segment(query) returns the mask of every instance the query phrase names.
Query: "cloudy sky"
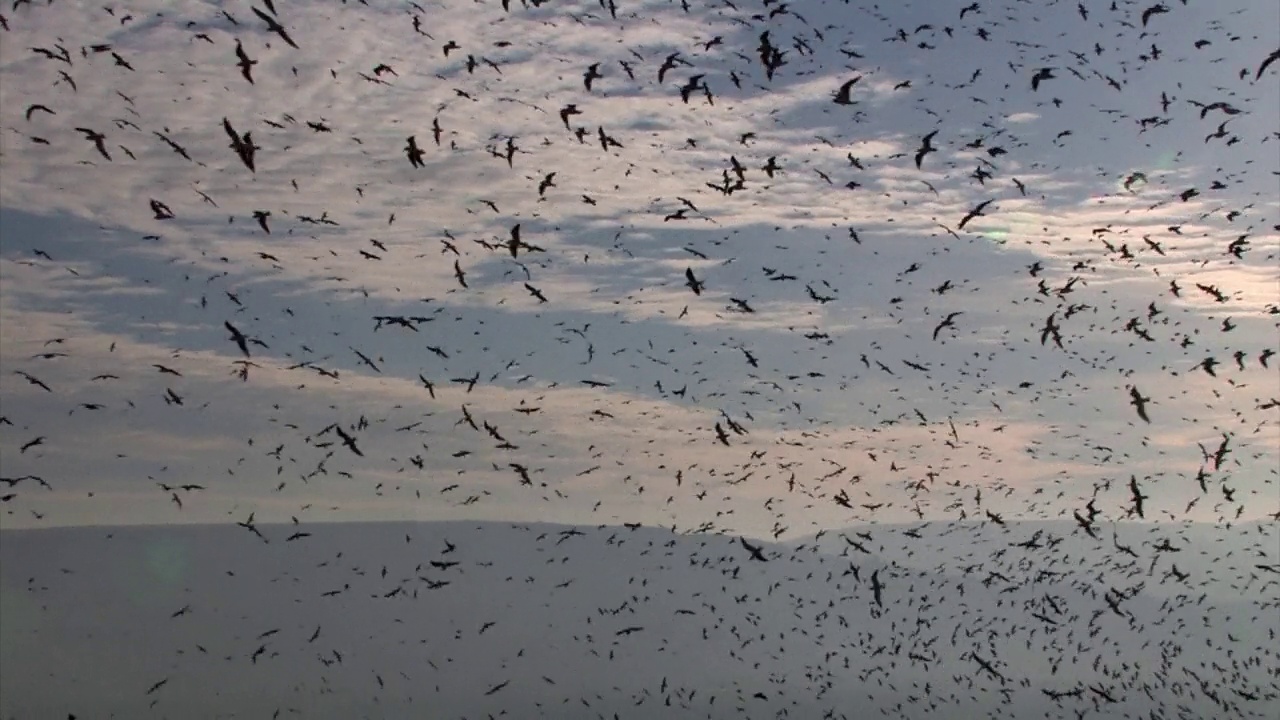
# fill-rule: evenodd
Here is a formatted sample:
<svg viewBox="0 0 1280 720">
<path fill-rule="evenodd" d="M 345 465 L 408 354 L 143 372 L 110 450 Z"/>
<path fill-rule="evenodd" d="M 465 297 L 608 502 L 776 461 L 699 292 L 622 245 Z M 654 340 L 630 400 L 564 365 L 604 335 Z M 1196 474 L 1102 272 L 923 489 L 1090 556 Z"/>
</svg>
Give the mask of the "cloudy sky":
<svg viewBox="0 0 1280 720">
<path fill-rule="evenodd" d="M 1274 9 L 1251 3 L 1169 3 L 1165 14 L 1131 3 L 936 4 L 653 2 L 510 2 L 274 3 L 292 48 L 245 2 L 139 2 L 108 6 L 37 2 L 6 11 L 0 54 L 0 310 L 2 527 L 261 521 L 485 519 L 649 524 L 787 538 L 868 521 L 981 519 L 986 511 L 1024 519 L 1069 518 L 1093 496 L 1108 519 L 1132 518 L 1131 475 L 1147 495 L 1146 520 L 1261 520 L 1277 508 L 1277 373 L 1261 364 L 1277 344 L 1277 67 L 1257 71 L 1280 42 Z M 224 123 L 255 146 L 252 171 L 238 156 Z M 1149 400 L 1145 423 L 1131 404 L 1130 387 Z M 250 61 L 251 84 L 237 66 L 237 41 Z M 761 57 L 782 54 L 770 78 Z M 246 338 L 246 358 L 225 323 Z M 926 134 L 934 150 L 915 161 Z"/>
</svg>

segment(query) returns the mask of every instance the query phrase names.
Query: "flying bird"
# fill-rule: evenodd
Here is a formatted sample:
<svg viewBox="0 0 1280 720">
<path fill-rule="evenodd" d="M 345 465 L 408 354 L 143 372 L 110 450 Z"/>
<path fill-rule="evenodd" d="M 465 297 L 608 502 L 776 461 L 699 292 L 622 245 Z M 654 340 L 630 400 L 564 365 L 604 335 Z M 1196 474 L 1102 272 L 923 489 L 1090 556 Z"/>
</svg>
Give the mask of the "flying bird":
<svg viewBox="0 0 1280 720">
<path fill-rule="evenodd" d="M 271 16 L 254 7 L 252 11 L 267 24 L 267 29 L 276 33 L 287 45 L 299 50 L 298 46 L 288 34 L 284 27 L 276 20 Z"/>
<path fill-rule="evenodd" d="M 252 141 L 250 132 L 245 132 L 242 136 L 233 128 L 228 119 L 223 117 L 223 128 L 232 141 L 231 147 L 244 164 L 251 172 L 255 172 L 255 153 L 258 148 Z"/>
<path fill-rule="evenodd" d="M 603 76 L 599 70 L 600 63 L 597 62 L 590 65 L 583 75 L 585 88 L 589 93 L 592 88 L 592 84 L 594 80 L 603 78 Z"/>
<path fill-rule="evenodd" d="M 50 115 L 55 115 L 57 113 L 44 104 L 30 104 L 25 112 L 25 120 L 30 121 L 34 112 L 39 111 L 44 112 Z"/>
<path fill-rule="evenodd" d="M 258 64 L 257 60 L 250 59 L 244 50 L 240 40 L 236 39 L 235 53 L 237 58 L 237 64 L 241 71 L 242 76 L 252 85 L 254 82 L 251 72 L 254 65 Z"/>
<path fill-rule="evenodd" d="M 423 161 L 424 152 L 417 145 L 415 136 L 408 136 L 406 144 L 405 152 L 412 166 L 416 168 L 426 167 Z"/>
<path fill-rule="evenodd" d="M 1151 422 L 1146 411 L 1146 405 L 1150 402 L 1150 398 L 1142 396 L 1136 386 L 1129 386 L 1130 404 L 1135 407 L 1137 413 L 1140 419 L 1147 423 Z"/>
<path fill-rule="evenodd" d="M 954 328 L 954 319 L 964 313 L 960 311 L 956 311 L 948 314 L 933 330 L 932 338 L 936 341 L 941 330 L 948 327 Z"/>
<path fill-rule="evenodd" d="M 1140 518 L 1145 518 L 1144 509 L 1144 502 L 1149 496 L 1142 494 L 1135 476 L 1132 474 L 1129 483 L 1129 489 L 1131 494 L 1132 504 L 1131 511 Z"/>
<path fill-rule="evenodd" d="M 1170 9 L 1162 3 L 1157 3 L 1147 8 L 1142 12 L 1141 19 L 1141 23 L 1143 27 L 1146 27 L 1150 18 L 1154 15 L 1168 13 Z"/>
<path fill-rule="evenodd" d="M 700 295 L 704 287 L 704 283 L 696 278 L 691 268 L 686 268 L 685 274 L 686 280 L 686 286 L 690 288 L 694 293 L 696 295 Z"/>
<path fill-rule="evenodd" d="M 989 199 L 980 203 L 970 210 L 960 221 L 957 226 L 957 230 L 963 230 L 967 223 L 974 218 L 985 215 L 984 211 L 986 207 L 992 203 L 995 199 Z"/>
<path fill-rule="evenodd" d="M 231 338 L 237 345 L 245 357 L 250 357 L 250 352 L 248 346 L 248 339 L 229 321 L 225 321 L 224 325 L 231 334 Z"/>
<path fill-rule="evenodd" d="M 925 156 L 930 153 L 937 150 L 932 144 L 933 138 L 937 135 L 938 131 L 936 130 L 929 133 L 923 137 L 921 147 L 915 152 L 915 164 L 917 169 L 921 169 L 922 163 Z"/>
<path fill-rule="evenodd" d="M 110 162 L 112 159 L 106 149 L 105 144 L 106 135 L 89 128 L 77 127 L 76 130 L 84 135 L 86 139 L 92 142 L 99 153 Z"/>
<path fill-rule="evenodd" d="M 762 547 L 758 545 L 753 545 L 747 542 L 746 538 L 740 536 L 739 539 L 741 546 L 748 551 L 750 555 L 750 559 L 762 562 L 767 562 L 767 558 L 763 553 Z"/>
<path fill-rule="evenodd" d="M 1277 49 L 1268 55 L 1260 64 L 1255 72 L 1254 79 L 1255 82 L 1260 79 L 1270 65 L 1280 60 L 1280 49 Z"/>
<path fill-rule="evenodd" d="M 1037 91 L 1041 83 L 1045 80 L 1057 78 L 1053 73 L 1054 68 L 1038 68 L 1031 79 L 1031 86 L 1033 91 Z"/>
<path fill-rule="evenodd" d="M 834 97 L 833 103 L 840 105 L 852 105 L 854 102 L 851 98 L 851 91 L 854 85 L 862 79 L 861 75 L 856 77 L 843 83 L 838 89 Z"/>
</svg>

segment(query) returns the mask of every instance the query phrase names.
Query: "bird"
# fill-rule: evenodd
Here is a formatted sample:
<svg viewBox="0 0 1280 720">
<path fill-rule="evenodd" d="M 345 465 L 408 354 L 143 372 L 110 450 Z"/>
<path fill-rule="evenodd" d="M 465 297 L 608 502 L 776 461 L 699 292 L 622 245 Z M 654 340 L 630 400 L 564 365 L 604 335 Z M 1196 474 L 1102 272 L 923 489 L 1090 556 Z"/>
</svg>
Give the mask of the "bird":
<svg viewBox="0 0 1280 720">
<path fill-rule="evenodd" d="M 962 231 L 969 221 L 976 217 L 985 216 L 984 209 L 994 201 L 992 198 L 981 202 L 974 207 L 965 214 L 957 225 L 956 229 Z"/>
<path fill-rule="evenodd" d="M 1146 27 L 1150 18 L 1154 15 L 1168 13 L 1170 9 L 1162 3 L 1157 3 L 1145 8 L 1141 15 L 1141 23 L 1143 27 Z"/>
<path fill-rule="evenodd" d="M 727 432 L 718 422 L 713 426 L 717 437 L 717 441 L 726 446 L 730 446 L 729 437 Z"/>
<path fill-rule="evenodd" d="M 584 86 L 587 91 L 590 92 L 592 88 L 592 84 L 594 80 L 604 78 L 599 69 L 600 63 L 597 62 L 590 65 L 584 73 L 583 78 Z"/>
<path fill-rule="evenodd" d="M 86 139 L 93 143 L 97 151 L 110 162 L 112 159 L 105 147 L 106 135 L 89 128 L 77 127 L 76 130 L 85 136 Z"/>
<path fill-rule="evenodd" d="M 556 172 L 552 172 L 546 174 L 543 180 L 539 183 L 538 192 L 540 198 L 545 196 L 545 193 L 548 188 L 555 187 L 554 178 L 557 173 Z"/>
<path fill-rule="evenodd" d="M 338 425 L 333 426 L 335 432 L 339 437 L 344 445 L 355 455 L 363 457 L 364 453 L 359 449 L 353 436 L 347 433 Z"/>
<path fill-rule="evenodd" d="M 767 562 L 768 558 L 763 553 L 762 546 L 749 544 L 745 538 L 740 536 L 739 541 L 743 548 L 747 550 L 750 555 L 750 559 L 762 562 Z"/>
<path fill-rule="evenodd" d="M 933 340 L 936 341 L 941 330 L 948 327 L 954 327 L 954 319 L 963 313 L 962 311 L 950 312 L 934 329 L 932 336 Z"/>
<path fill-rule="evenodd" d="M 569 118 L 573 116 L 583 114 L 576 104 L 570 103 L 559 110 L 559 115 L 564 125 L 566 130 L 571 130 Z"/>
<path fill-rule="evenodd" d="M 223 122 L 224 130 L 232 140 L 231 146 L 244 165 L 252 172 L 256 172 L 255 167 L 255 153 L 258 148 L 251 139 L 251 133 L 247 132 L 241 136 L 233 127 L 225 116 Z"/>
<path fill-rule="evenodd" d="M 381 374 L 382 370 L 374 361 L 374 360 L 367 355 L 356 348 L 352 347 L 351 350 L 363 364 L 367 366 L 375 372 Z"/>
<path fill-rule="evenodd" d="M 415 136 L 409 136 L 406 141 L 405 152 L 412 166 L 416 168 L 426 167 L 423 161 L 424 153 L 417 145 Z"/>
<path fill-rule="evenodd" d="M 706 76 L 702 74 L 698 74 L 690 77 L 683 86 L 679 88 L 680 94 L 683 102 L 687 104 L 692 93 L 705 86 L 701 81 Z"/>
<path fill-rule="evenodd" d="M 241 71 L 242 76 L 252 85 L 254 82 L 251 72 L 254 65 L 258 64 L 257 60 L 250 59 L 244 50 L 240 40 L 237 37 L 235 51 L 237 59 L 237 64 Z"/>
<path fill-rule="evenodd" d="M 851 98 L 851 93 L 853 86 L 861 80 L 863 76 L 859 75 L 850 80 L 846 81 L 840 86 L 835 94 L 833 102 L 839 105 L 852 105 L 854 102 Z M 928 139 L 924 143 L 928 145 Z"/>
<path fill-rule="evenodd" d="M 299 47 L 288 34 L 284 27 L 274 18 L 253 6 L 252 11 L 267 25 L 267 29 L 275 33 L 288 45 L 296 49 L 300 49 Z"/>
<path fill-rule="evenodd" d="M 52 115 L 56 115 L 56 112 L 51 109 L 46 105 L 37 103 L 33 103 L 27 107 L 24 115 L 27 121 L 31 121 L 32 116 L 35 112 L 40 111 Z"/>
<path fill-rule="evenodd" d="M 1203 369 L 1206 373 L 1212 377 L 1216 377 L 1216 373 L 1214 369 L 1219 362 L 1214 357 L 1210 356 L 1201 361 L 1198 366 Z"/>
<path fill-rule="evenodd" d="M 14 373 L 22 377 L 30 384 L 40 388 L 47 392 L 52 392 L 52 389 L 40 379 L 24 371 L 19 370 L 15 370 Z"/>
<path fill-rule="evenodd" d="M 666 56 L 658 71 L 658 82 L 661 83 L 665 81 L 665 74 L 679 64 L 688 64 L 688 62 L 679 57 L 680 53 L 676 52 Z"/>
<path fill-rule="evenodd" d="M 917 169 L 921 169 L 922 163 L 926 155 L 937 150 L 932 144 L 933 138 L 937 135 L 938 131 L 934 130 L 924 136 L 920 147 L 915 154 L 915 164 Z"/>
<path fill-rule="evenodd" d="M 1041 83 L 1045 80 L 1057 78 L 1053 73 L 1054 68 L 1047 67 L 1037 69 L 1031 79 L 1031 87 L 1033 91 L 1037 91 Z"/>
<path fill-rule="evenodd" d="M 1280 47 L 1278 49 L 1270 53 L 1259 65 L 1254 74 L 1254 80 L 1255 82 L 1260 79 L 1270 65 L 1280 60 Z"/>
<path fill-rule="evenodd" d="M 237 345 L 245 357 L 250 357 L 250 353 L 246 336 L 240 331 L 229 321 L 225 321 L 224 325 L 231 334 L 231 338 Z"/>
<path fill-rule="evenodd" d="M 1142 396 L 1136 386 L 1129 386 L 1128 390 L 1131 398 L 1130 403 L 1135 409 L 1140 419 L 1147 423 L 1151 423 L 1146 410 L 1146 405 L 1150 402 L 1150 398 Z"/>
<path fill-rule="evenodd" d="M 1131 475 L 1129 486 L 1132 502 L 1132 512 L 1140 518 L 1145 518 L 1144 507 L 1144 501 L 1149 497 L 1141 493 L 1136 477 L 1137 476 Z"/>
<path fill-rule="evenodd" d="M 167 204 L 155 199 L 150 199 L 149 203 L 150 207 L 154 214 L 155 219 L 160 220 L 171 219 L 175 217 L 174 213 Z"/>
<path fill-rule="evenodd" d="M 694 294 L 700 296 L 704 287 L 704 283 L 696 278 L 691 268 L 686 268 L 685 274 L 686 280 L 686 285 L 692 290 Z"/>
</svg>

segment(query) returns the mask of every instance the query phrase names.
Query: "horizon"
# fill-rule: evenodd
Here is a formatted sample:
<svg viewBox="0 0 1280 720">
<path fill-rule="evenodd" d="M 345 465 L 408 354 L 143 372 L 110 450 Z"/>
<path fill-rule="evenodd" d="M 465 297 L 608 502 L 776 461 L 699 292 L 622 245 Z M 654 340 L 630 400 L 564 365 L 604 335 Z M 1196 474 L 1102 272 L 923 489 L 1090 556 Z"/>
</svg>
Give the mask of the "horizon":
<svg viewBox="0 0 1280 720">
<path fill-rule="evenodd" d="M 544 520 L 501 518 L 494 519 L 472 518 L 456 518 L 433 520 L 378 520 L 318 519 L 309 522 L 326 525 L 390 525 L 471 524 L 527 525 L 537 524 L 567 527 L 618 528 L 629 529 L 631 525 L 641 528 L 666 531 L 683 536 L 718 536 L 739 534 L 730 529 L 673 528 L 669 526 L 619 522 L 595 522 L 569 523 Z M 838 527 L 824 528 L 818 532 L 825 534 L 838 533 L 854 528 L 900 528 L 923 529 L 950 526 L 994 527 L 989 519 L 973 518 L 969 519 L 947 519 L 920 521 L 882 522 L 870 521 Z M 1219 530 L 1248 527 L 1264 527 L 1276 520 L 1263 518 L 1220 524 L 1185 518 L 1165 521 L 1126 518 L 1113 521 L 1116 526 L 1141 527 L 1201 527 Z M 37 530 L 112 529 L 141 528 L 199 528 L 226 527 L 235 523 L 221 522 L 182 522 L 147 524 L 58 525 L 15 528 L 0 528 L 0 532 L 18 533 Z M 1074 521 L 1063 518 L 1039 518 L 1026 520 L 1012 519 L 1002 521 L 1006 525 L 1059 524 L 1078 529 Z M 774 545 L 812 538 L 812 534 L 799 536 L 765 537 L 749 536 Z M 291 521 L 255 521 L 253 525 L 263 527 L 293 527 L 298 524 Z"/>
</svg>

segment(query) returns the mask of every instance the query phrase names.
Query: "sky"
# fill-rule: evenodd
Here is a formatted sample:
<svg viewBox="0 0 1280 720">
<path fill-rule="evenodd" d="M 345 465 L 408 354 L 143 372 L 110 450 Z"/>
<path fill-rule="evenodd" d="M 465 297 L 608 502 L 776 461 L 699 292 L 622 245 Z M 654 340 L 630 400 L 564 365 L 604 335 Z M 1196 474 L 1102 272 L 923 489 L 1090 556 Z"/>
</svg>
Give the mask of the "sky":
<svg viewBox="0 0 1280 720">
<path fill-rule="evenodd" d="M 623 3 L 613 16 L 592 2 L 503 9 L 497 4 L 325 3 L 278 5 L 292 48 L 244 3 L 21 6 L 7 15 L 3 101 L 2 454 L 6 478 L 27 477 L 4 505 L 3 527 L 220 522 L 256 511 L 265 520 L 494 519 L 632 522 L 790 537 L 856 521 L 974 517 L 979 487 L 997 510 L 1031 518 L 1057 517 L 1097 493 L 1121 513 L 1132 474 L 1152 488 L 1153 515 L 1208 522 L 1276 512 L 1276 375 L 1258 357 L 1276 346 L 1276 84 L 1254 76 L 1277 40 L 1266 7 L 1178 3 L 1142 22 L 1141 8 L 1017 3 L 1006 8 L 817 4 L 780 13 L 714 3 Z M 258 147 L 250 170 L 234 152 L 223 120 Z M 1207 499 L 1193 478 L 1225 436 L 1231 452 L 1210 468 Z M 771 80 L 758 60 L 764 44 L 784 54 Z M 1129 403 L 1129 386 L 1151 399 L 1147 424 Z M 357 441 L 358 457 L 328 428 L 337 423 Z M 251 84 L 237 68 L 236 42 L 250 60 Z M 842 83 L 854 79 L 847 106 L 833 102 Z M 103 155 L 77 127 L 104 134 Z M 422 151 L 420 168 L 407 157 L 408 136 Z M 935 150 L 913 162 L 926 134 Z M 225 323 L 247 339 L 244 356 Z"/>
<path fill-rule="evenodd" d="M 713 687 L 759 716 L 809 716 L 853 701 L 831 698 L 836 647 L 855 673 L 873 671 L 880 642 L 893 661 L 870 699 L 891 716 L 932 711 L 911 660 L 923 606 L 966 632 L 937 659 L 955 713 L 1074 716 L 1039 690 L 1113 686 L 1133 696 L 1114 705 L 1093 689 L 1078 704 L 1104 715 L 1163 710 L 1264 716 L 1280 697 L 1262 630 L 1274 634 L 1280 475 L 1280 271 L 1280 8 L 1257 2 L 775 2 L 708 0 L 485 2 L 139 0 L 110 5 L 32 1 L 0 9 L 0 495 L 3 716 L 85 711 L 179 717 L 206 706 L 258 717 L 274 694 L 224 697 L 279 651 L 275 690 L 339 681 L 332 649 L 353 655 L 329 711 L 396 715 L 427 696 L 368 679 L 420 682 L 421 663 L 499 610 L 519 576 L 536 588 L 517 624 L 546 630 L 542 666 L 591 668 L 606 646 L 579 625 L 632 595 L 655 631 L 621 654 L 637 668 L 625 688 L 601 670 L 583 717 L 609 717 L 653 690 L 670 644 L 690 682 L 674 696 L 691 717 L 738 711 L 693 702 L 688 690 Z M 494 648 L 458 658 L 455 675 L 512 679 L 546 708 L 572 695 L 513 667 L 524 635 L 497 628 Z M 438 613 L 410 629 L 432 649 L 370 660 L 395 628 L 352 591 Z M 312 666 L 306 631 L 333 616 L 322 587 L 341 587 L 350 627 Z M 665 618 L 701 597 L 730 632 L 692 645 Z M 520 706 L 464 683 L 448 696 L 450 717 Z M 459 545 L 468 580 L 428 593 L 445 538 Z M 600 603 L 557 607 L 557 583 L 601 579 Z M 789 639 L 827 633 L 795 650 L 734 636 L 763 621 Z M 1101 658 L 1058 682 L 1039 662 L 1051 655 Z M 665 560 L 615 554 L 617 534 L 634 533 Z M 849 561 L 881 572 L 888 605 L 874 604 L 871 578 L 842 575 Z M 62 685 L 105 664 L 119 674 L 70 696 Z M 288 619 L 290 630 L 255 658 L 253 637 Z M 975 668 L 974 656 L 994 658 L 1016 690 Z M 834 603 L 858 607 L 858 622 L 829 628 Z M 145 662 L 114 663 L 137 637 Z M 584 541 L 570 553 L 544 547 L 558 536 Z M 549 551 L 543 564 L 503 547 Z M 189 635 L 154 633 L 190 618 Z M 171 693 L 142 692 L 169 676 Z"/>
</svg>

